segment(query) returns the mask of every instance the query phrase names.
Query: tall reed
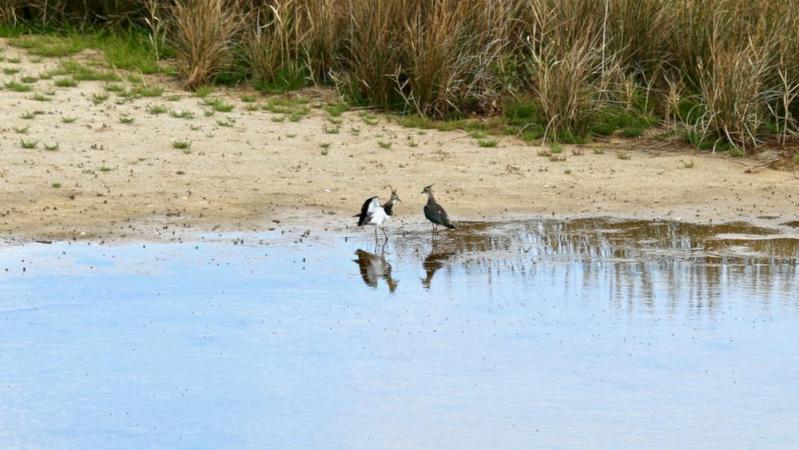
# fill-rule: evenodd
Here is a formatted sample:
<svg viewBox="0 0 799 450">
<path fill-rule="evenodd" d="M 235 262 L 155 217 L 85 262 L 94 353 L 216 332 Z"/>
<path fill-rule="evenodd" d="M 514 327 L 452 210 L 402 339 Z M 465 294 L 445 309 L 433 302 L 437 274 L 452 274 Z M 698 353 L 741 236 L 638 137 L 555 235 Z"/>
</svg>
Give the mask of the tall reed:
<svg viewBox="0 0 799 450">
<path fill-rule="evenodd" d="M 236 39 L 244 23 L 244 17 L 239 8 L 231 2 L 223 0 L 176 0 L 171 9 L 174 25 L 171 36 L 171 42 L 174 48 L 179 71 L 185 80 L 185 84 L 188 89 L 194 89 L 206 83 L 231 63 Z"/>
<path fill-rule="evenodd" d="M 336 29 L 335 6 L 333 0 L 279 0 L 254 10 L 254 20 L 249 25 L 243 41 L 243 49 L 254 80 L 264 84 L 275 84 L 287 87 L 298 87 L 308 81 L 318 83 L 325 80 L 335 61 Z"/>
<path fill-rule="evenodd" d="M 154 26 L 152 10 L 168 10 L 159 17 L 180 71 L 190 89 L 209 80 L 231 63 L 235 50 L 240 49 L 250 77 L 257 84 L 292 88 L 311 83 L 332 83 L 352 101 L 440 118 L 496 113 L 508 95 L 533 100 L 537 118 L 554 134 L 587 134 L 607 107 L 659 116 L 671 127 L 684 128 L 706 140 L 749 149 L 777 134 L 785 144 L 799 129 L 799 0 L 260 0 L 7 0 L 0 5 L 0 22 L 32 21 L 38 23 L 129 23 Z"/>
</svg>

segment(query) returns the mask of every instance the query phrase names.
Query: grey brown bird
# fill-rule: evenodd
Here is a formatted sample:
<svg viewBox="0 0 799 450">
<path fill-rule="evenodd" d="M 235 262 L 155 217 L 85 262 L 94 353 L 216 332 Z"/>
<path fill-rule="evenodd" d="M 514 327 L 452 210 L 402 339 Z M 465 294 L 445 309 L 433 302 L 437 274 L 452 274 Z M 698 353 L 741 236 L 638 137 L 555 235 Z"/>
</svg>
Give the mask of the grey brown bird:
<svg viewBox="0 0 799 450">
<path fill-rule="evenodd" d="M 425 217 L 433 224 L 433 232 L 435 233 L 437 230 L 436 226 L 439 225 L 453 230 L 455 227 L 450 221 L 446 212 L 442 206 L 436 202 L 432 190 L 432 184 L 423 189 L 422 194 L 427 194 L 428 198 L 427 202 L 423 209 Z"/>
</svg>

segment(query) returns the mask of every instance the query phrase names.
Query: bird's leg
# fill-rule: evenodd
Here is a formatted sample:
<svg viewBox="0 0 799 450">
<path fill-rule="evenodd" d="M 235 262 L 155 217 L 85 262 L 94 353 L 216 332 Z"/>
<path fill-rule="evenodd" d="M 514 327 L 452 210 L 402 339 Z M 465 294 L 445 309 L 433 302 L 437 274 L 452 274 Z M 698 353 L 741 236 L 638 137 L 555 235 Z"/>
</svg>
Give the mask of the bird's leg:
<svg viewBox="0 0 799 450">
<path fill-rule="evenodd" d="M 375 236 L 375 242 L 379 241 L 378 240 L 378 235 L 377 228 L 376 226 L 374 230 Z"/>
<path fill-rule="evenodd" d="M 385 239 L 386 243 L 387 242 L 389 238 L 388 234 L 385 228 L 382 229 Z"/>
</svg>

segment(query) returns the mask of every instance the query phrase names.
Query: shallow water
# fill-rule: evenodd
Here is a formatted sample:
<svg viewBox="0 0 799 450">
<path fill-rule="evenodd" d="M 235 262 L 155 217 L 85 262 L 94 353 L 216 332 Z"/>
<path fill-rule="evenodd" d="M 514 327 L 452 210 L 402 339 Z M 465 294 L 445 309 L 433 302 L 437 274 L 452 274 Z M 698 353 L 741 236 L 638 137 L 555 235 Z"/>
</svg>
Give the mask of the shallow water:
<svg viewBox="0 0 799 450">
<path fill-rule="evenodd" d="M 370 232 L 203 236 L 192 242 L 102 244 L 82 242 L 0 247 L 0 448 L 691 448 L 795 448 L 799 440 L 799 242 L 742 224 L 711 227 L 671 223 L 623 222 L 594 220 L 470 224 L 433 240 L 428 232 L 414 231 L 396 235 L 385 248 L 375 247 Z"/>
</svg>

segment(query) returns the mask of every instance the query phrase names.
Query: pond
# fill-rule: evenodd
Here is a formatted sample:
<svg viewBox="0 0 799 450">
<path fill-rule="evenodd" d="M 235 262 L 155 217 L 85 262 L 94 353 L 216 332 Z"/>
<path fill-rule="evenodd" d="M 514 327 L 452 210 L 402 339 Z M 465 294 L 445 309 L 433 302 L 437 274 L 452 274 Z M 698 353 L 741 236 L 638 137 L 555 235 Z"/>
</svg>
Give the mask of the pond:
<svg viewBox="0 0 799 450">
<path fill-rule="evenodd" d="M 265 448 L 790 448 L 799 443 L 799 240 L 744 224 L 694 225 L 681 223 L 584 219 L 474 223 L 433 237 L 428 229 L 395 230 L 388 244 L 374 242 L 371 230 L 343 232 L 289 230 L 250 234 L 212 234 L 174 242 L 70 242 L 0 246 L 0 448 L 197 448 L 220 449 Z"/>
</svg>

